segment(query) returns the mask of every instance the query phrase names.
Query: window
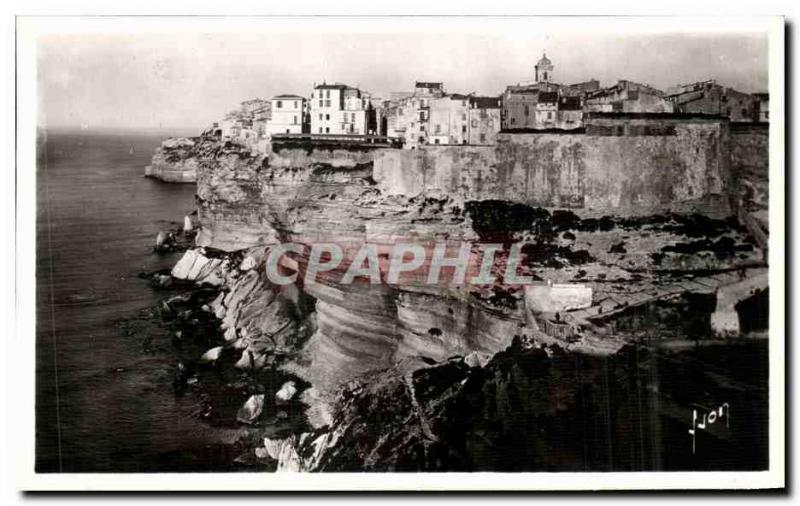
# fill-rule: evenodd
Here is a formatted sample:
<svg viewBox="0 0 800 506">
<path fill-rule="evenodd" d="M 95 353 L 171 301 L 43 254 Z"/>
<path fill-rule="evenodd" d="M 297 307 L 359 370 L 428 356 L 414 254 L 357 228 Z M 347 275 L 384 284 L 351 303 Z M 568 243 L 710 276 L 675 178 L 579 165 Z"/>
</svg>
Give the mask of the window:
<svg viewBox="0 0 800 506">
<path fill-rule="evenodd" d="M 328 114 L 325 115 L 325 120 L 330 120 L 330 115 Z"/>
<path fill-rule="evenodd" d="M 356 121 L 356 115 L 355 113 L 351 113 L 351 121 L 354 122 Z"/>
<path fill-rule="evenodd" d="M 323 132 L 323 128 L 321 127 L 319 127 L 319 133 L 322 134 Z"/>
<path fill-rule="evenodd" d="M 289 134 L 290 133 L 290 129 L 286 129 L 286 133 Z"/>
<path fill-rule="evenodd" d="M 524 107 L 524 114 L 525 116 L 529 116 L 529 107 L 530 106 L 526 105 Z"/>
<path fill-rule="evenodd" d="M 323 119 L 323 114 L 320 113 L 319 116 L 319 120 L 322 121 Z"/>
<path fill-rule="evenodd" d="M 434 144 L 439 144 L 440 142 L 440 141 L 438 138 L 434 140 Z"/>
<path fill-rule="evenodd" d="M 331 102 L 330 100 L 326 100 L 325 102 L 325 106 L 327 107 L 331 107 Z"/>
<path fill-rule="evenodd" d="M 294 101 L 294 108 L 297 109 L 298 107 L 298 101 Z"/>
<path fill-rule="evenodd" d="M 462 121 L 464 121 L 468 118 L 467 117 L 466 113 L 462 113 Z"/>
<path fill-rule="evenodd" d="M 466 125 L 462 125 L 462 133 L 466 133 L 467 130 L 467 126 Z"/>
<path fill-rule="evenodd" d="M 419 115 L 419 119 L 420 121 L 424 121 L 425 119 L 425 115 L 424 111 L 420 111 Z"/>
<path fill-rule="evenodd" d="M 276 105 L 278 109 L 279 108 L 282 108 L 282 101 L 280 100 L 278 100 Z"/>
<path fill-rule="evenodd" d="M 330 98 L 330 90 L 326 90 L 326 98 Z"/>
<path fill-rule="evenodd" d="M 403 115 L 403 110 L 404 109 L 400 108 L 398 110 L 398 115 L 401 116 Z"/>
<path fill-rule="evenodd" d="M 471 120 L 471 127 L 473 128 L 477 128 L 478 124 L 478 123 L 476 119 L 472 119 L 474 120 Z"/>
<path fill-rule="evenodd" d="M 440 124 L 436 124 L 435 127 L 435 133 L 438 134 L 441 132 L 441 126 Z"/>
<path fill-rule="evenodd" d="M 547 114 L 547 119 L 552 119 L 552 112 L 548 111 Z"/>
<path fill-rule="evenodd" d="M 319 101 L 319 107 L 323 107 L 324 103 L 324 102 L 321 98 Z"/>
<path fill-rule="evenodd" d="M 485 133 L 481 133 L 480 136 L 480 141 L 481 143 L 485 143 L 486 141 L 486 137 Z"/>
<path fill-rule="evenodd" d="M 325 133 L 329 133 L 330 132 L 330 128 L 328 127 L 325 128 Z"/>
<path fill-rule="evenodd" d="M 297 125 L 297 121 L 298 117 L 296 116 L 297 115 L 293 116 L 293 124 Z"/>
</svg>

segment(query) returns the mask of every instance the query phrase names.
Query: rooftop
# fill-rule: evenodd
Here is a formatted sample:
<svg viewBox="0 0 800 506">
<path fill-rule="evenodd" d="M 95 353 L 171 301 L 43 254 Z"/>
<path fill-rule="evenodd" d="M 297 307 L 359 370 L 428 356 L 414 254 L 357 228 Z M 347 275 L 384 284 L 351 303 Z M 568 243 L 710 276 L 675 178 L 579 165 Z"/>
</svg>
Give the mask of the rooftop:
<svg viewBox="0 0 800 506">
<path fill-rule="evenodd" d="M 552 65 L 552 64 L 551 60 L 547 58 L 546 53 L 543 53 L 543 55 L 541 59 L 537 62 L 537 66 L 547 66 Z"/>
<path fill-rule="evenodd" d="M 272 97 L 273 100 L 278 99 L 302 99 L 304 100 L 306 98 L 299 95 L 289 94 L 280 94 L 282 95 L 277 95 Z"/>
<path fill-rule="evenodd" d="M 500 100 L 498 97 L 478 96 L 471 96 L 470 99 L 470 105 L 475 108 L 485 109 L 494 108 L 500 108 Z"/>
<path fill-rule="evenodd" d="M 444 86 L 442 82 L 423 82 L 417 81 L 415 84 L 415 88 L 436 88 L 440 89 Z"/>
<path fill-rule="evenodd" d="M 327 83 L 324 82 L 315 86 L 315 89 L 347 89 L 352 87 L 342 83 Z"/>
</svg>

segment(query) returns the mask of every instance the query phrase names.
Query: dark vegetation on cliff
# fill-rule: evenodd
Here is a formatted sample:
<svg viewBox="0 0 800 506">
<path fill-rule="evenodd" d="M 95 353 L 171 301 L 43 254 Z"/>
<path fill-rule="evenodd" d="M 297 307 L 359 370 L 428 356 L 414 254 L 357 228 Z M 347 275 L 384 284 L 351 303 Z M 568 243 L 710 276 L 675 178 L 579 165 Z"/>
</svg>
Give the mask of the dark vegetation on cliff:
<svg viewBox="0 0 800 506">
<path fill-rule="evenodd" d="M 703 252 L 713 253 L 718 259 L 731 259 L 738 253 L 754 251 L 755 241 L 733 216 L 721 219 L 712 218 L 698 213 L 690 214 L 669 213 L 635 217 L 618 217 L 582 218 L 568 210 L 549 210 L 512 202 L 497 200 L 468 201 L 465 206 L 465 214 L 471 219 L 473 228 L 483 242 L 509 244 L 520 238 L 522 233 L 527 233 L 531 239 L 523 248 L 526 265 L 534 267 L 560 268 L 571 265 L 578 266 L 597 261 L 585 248 L 576 250 L 569 244 L 564 244 L 559 239 L 575 240 L 577 232 L 591 233 L 617 231 L 623 233 L 636 232 L 642 235 L 663 232 L 685 237 L 687 241 L 663 246 L 651 255 L 655 265 L 660 265 L 665 254 L 672 253 L 691 255 Z M 627 251 L 624 241 L 613 244 L 607 253 L 624 255 Z M 744 241 L 740 242 L 726 235 L 733 232 L 744 235 Z"/>
</svg>

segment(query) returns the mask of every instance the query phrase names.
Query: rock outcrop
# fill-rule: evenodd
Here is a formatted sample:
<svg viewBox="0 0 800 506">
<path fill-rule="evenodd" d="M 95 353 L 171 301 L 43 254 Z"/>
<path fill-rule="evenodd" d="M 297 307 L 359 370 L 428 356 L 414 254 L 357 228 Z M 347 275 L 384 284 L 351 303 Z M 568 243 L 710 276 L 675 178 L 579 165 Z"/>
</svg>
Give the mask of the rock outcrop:
<svg viewBox="0 0 800 506">
<path fill-rule="evenodd" d="M 487 451 L 514 434 L 511 426 L 489 436 L 477 417 L 492 404 L 508 411 L 519 408 L 520 387 L 534 393 L 542 386 L 542 402 L 523 407 L 531 417 L 539 410 L 556 412 L 575 401 L 562 399 L 551 378 L 533 381 L 514 361 L 541 368 L 556 353 L 601 355 L 615 353 L 625 342 L 591 334 L 589 320 L 536 324 L 545 305 L 530 304 L 520 286 L 425 284 L 413 278 L 394 283 L 386 278 L 387 251 L 398 241 L 496 242 L 505 245 L 492 268 L 501 271 L 508 259 L 508 244 L 522 240 L 529 242 L 520 272 L 545 281 L 586 283 L 577 303 L 564 306 L 565 310 L 604 311 L 605 298 L 631 286 L 658 288 L 662 271 L 688 272 L 735 268 L 758 257 L 756 247 L 732 221 L 700 215 L 648 215 L 635 207 L 637 199 L 607 199 L 601 204 L 612 211 L 618 205 L 622 216 L 583 217 L 566 211 L 533 207 L 523 202 L 552 201 L 564 185 L 596 192 L 586 180 L 576 187 L 559 163 L 532 162 L 533 169 L 509 162 L 509 152 L 554 150 L 570 160 L 590 159 L 592 168 L 627 149 L 655 150 L 662 163 L 675 148 L 673 139 L 665 149 L 657 139 L 614 140 L 610 154 L 583 153 L 603 141 L 594 138 L 575 149 L 576 141 L 546 139 L 529 146 L 509 146 L 515 140 L 507 137 L 492 157 L 505 157 L 501 169 L 516 182 L 532 175 L 550 185 L 544 198 L 534 182 L 513 192 L 532 192 L 510 202 L 499 199 L 498 182 L 482 181 L 499 167 L 478 167 L 486 153 L 432 151 L 426 154 L 377 149 L 308 149 L 276 146 L 267 154 L 254 153 L 241 146 L 204 138 L 191 148 L 197 170 L 198 248 L 188 251 L 172 271 L 174 277 L 220 288 L 219 296 L 207 308 L 219 321 L 223 347 L 235 350 L 238 369 L 281 368 L 311 385 L 297 396 L 305 406 L 310 429 L 284 438 L 267 438 L 258 453 L 278 461 L 279 470 L 500 469 L 498 460 L 480 466 L 468 461 L 473 451 Z M 381 283 L 342 283 L 332 272 L 313 282 L 276 286 L 265 275 L 264 263 L 272 248 L 283 241 L 307 245 L 330 241 L 342 246 L 347 259 L 364 243 L 376 245 Z M 677 157 L 685 183 L 659 180 L 654 191 L 637 178 L 636 187 L 646 208 L 666 206 L 667 193 L 688 203 L 724 200 L 726 162 L 713 158 L 719 156 L 720 132 L 707 126 L 694 142 L 709 141 L 700 154 Z M 447 434 L 459 409 L 470 411 L 472 432 L 452 439 Z M 292 260 L 301 274 L 308 262 L 308 250 Z M 487 383 L 498 387 L 493 399 L 479 392 Z M 547 329 L 563 327 L 565 334 L 554 338 Z M 534 442 L 542 452 L 549 442 L 545 437 Z M 256 404 L 241 413 L 249 421 Z M 719 205 L 714 213 L 726 213 L 727 205 Z M 433 160 L 449 159 L 441 168 Z M 190 149 L 181 143 L 168 149 Z M 488 419 L 502 423 L 494 412 Z M 521 343 L 510 352 L 515 337 Z M 605 179 L 607 170 L 595 170 Z M 581 202 L 593 202 L 593 193 Z"/>
<path fill-rule="evenodd" d="M 165 182 L 180 183 L 196 183 L 198 162 L 196 155 L 195 148 L 200 141 L 200 138 L 171 138 L 163 141 L 160 147 L 156 149 L 150 165 L 145 168 L 145 176 L 155 178 Z"/>
</svg>

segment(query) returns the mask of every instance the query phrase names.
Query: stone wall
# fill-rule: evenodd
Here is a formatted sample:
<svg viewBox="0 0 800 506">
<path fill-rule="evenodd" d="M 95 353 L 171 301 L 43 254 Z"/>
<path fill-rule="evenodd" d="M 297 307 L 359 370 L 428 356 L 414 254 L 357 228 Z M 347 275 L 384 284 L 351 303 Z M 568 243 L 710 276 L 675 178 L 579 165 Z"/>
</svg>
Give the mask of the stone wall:
<svg viewBox="0 0 800 506">
<path fill-rule="evenodd" d="M 409 195 L 425 192 L 455 195 L 466 200 L 505 199 L 542 207 L 572 208 L 586 213 L 644 214 L 667 208 L 678 211 L 728 212 L 724 184 L 728 177 L 728 124 L 723 120 L 693 119 L 632 119 L 622 115 L 587 125 L 587 133 L 500 133 L 497 146 L 426 146 L 414 151 L 386 151 L 378 154 L 375 163 L 374 178 L 385 192 Z"/>
</svg>

